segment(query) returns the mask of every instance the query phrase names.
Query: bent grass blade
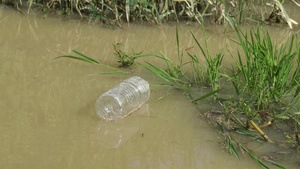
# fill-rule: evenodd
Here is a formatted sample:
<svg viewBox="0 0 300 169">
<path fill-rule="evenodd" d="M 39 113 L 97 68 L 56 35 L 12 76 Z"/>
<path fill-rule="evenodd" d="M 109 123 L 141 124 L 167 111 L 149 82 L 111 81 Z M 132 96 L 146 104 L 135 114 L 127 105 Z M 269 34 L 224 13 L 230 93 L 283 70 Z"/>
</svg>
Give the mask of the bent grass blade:
<svg viewBox="0 0 300 169">
<path fill-rule="evenodd" d="M 90 60 L 91 64 L 92 63 L 100 64 L 98 62 L 91 58 L 75 50 L 72 51 L 77 54 L 78 54 L 83 57 L 89 60 Z"/>
<path fill-rule="evenodd" d="M 192 100 L 192 102 L 196 102 L 204 99 L 215 94 L 221 90 L 223 89 L 219 89 L 214 91 L 213 91 L 203 96 L 202 96 L 199 98 Z"/>
<path fill-rule="evenodd" d="M 68 58 L 82 61 L 95 64 L 100 66 L 105 67 L 109 69 L 114 70 L 114 72 L 109 72 L 97 73 L 100 74 L 122 74 L 127 73 L 129 72 L 122 71 L 116 68 L 112 67 L 102 64 L 87 56 L 75 50 L 73 50 L 73 52 L 83 57 L 71 56 L 72 55 L 59 56 L 53 59 L 66 58 Z"/>
</svg>

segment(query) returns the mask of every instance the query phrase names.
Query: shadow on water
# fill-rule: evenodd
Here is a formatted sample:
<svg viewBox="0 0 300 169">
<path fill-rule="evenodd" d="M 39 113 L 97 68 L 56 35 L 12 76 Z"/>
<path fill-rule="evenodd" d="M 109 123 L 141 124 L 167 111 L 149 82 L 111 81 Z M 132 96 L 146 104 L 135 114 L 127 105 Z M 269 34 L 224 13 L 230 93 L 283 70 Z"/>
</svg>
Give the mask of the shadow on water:
<svg viewBox="0 0 300 169">
<path fill-rule="evenodd" d="M 106 71 L 106 69 L 84 63 L 71 60 L 52 60 L 58 56 L 72 54 L 73 49 L 80 51 L 108 65 L 117 67 L 112 44 L 122 43 L 125 51 L 135 50 L 135 52 L 154 53 L 161 51 L 172 59 L 177 57 L 177 52 L 174 26 L 170 25 L 157 26 L 131 25 L 114 31 L 97 26 L 87 25 L 78 21 L 64 21 L 60 19 L 49 17 L 45 20 L 34 16 L 28 17 L 22 15 L 3 6 L 0 6 L 0 86 L 1 90 L 0 101 L 0 143 L 2 147 L 0 151 L 0 165 L 8 169 L 21 168 L 108 168 L 208 168 L 258 168 L 257 164 L 246 155 L 237 160 L 234 156 L 230 156 L 218 143 L 223 140 L 207 122 L 200 118 L 199 114 L 212 109 L 211 101 L 204 101 L 196 108 L 182 92 L 166 87 L 151 87 L 151 95 L 149 101 L 140 109 L 121 121 L 113 123 L 103 122 L 96 114 L 94 105 L 98 96 L 130 76 L 137 75 L 153 84 L 162 82 L 149 72 L 136 66 L 131 69 L 132 73 L 124 75 L 98 75 L 94 73 Z M 230 50 L 236 48 L 228 39 L 235 36 L 233 31 L 223 35 L 223 27 L 210 26 L 207 34 L 210 51 L 215 52 L 227 46 Z M 196 46 L 186 26 L 180 24 L 179 31 L 181 51 Z M 277 33 L 279 28 L 274 27 L 273 34 L 283 39 L 292 32 L 287 29 Z M 192 30 L 199 39 L 200 43 L 204 43 L 201 28 L 194 26 Z M 201 96 L 208 91 L 195 89 L 195 93 Z M 223 60 L 225 65 L 231 65 L 229 56 Z M 190 49 L 190 53 L 199 52 L 195 47 Z M 298 164 L 292 163 L 289 168 L 297 168 Z M 169 96 L 157 101 L 160 96 Z M 156 65 L 162 64 L 154 59 Z"/>
</svg>

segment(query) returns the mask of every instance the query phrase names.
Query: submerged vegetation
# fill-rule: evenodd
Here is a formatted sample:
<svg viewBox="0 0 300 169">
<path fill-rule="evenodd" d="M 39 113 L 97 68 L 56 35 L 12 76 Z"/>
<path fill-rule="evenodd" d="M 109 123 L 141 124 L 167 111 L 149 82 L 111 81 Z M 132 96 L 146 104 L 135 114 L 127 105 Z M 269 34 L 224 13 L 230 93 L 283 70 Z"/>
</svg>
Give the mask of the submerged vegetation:
<svg viewBox="0 0 300 169">
<path fill-rule="evenodd" d="M 237 23 L 242 23 L 246 21 L 251 21 L 259 23 L 273 24 L 284 23 L 288 24 L 291 29 L 294 24 L 299 24 L 290 17 L 284 7 L 284 0 L 263 0 L 259 1 L 247 0 L 233 0 L 229 1 L 221 0 L 62 0 L 27 0 L 27 4 L 14 0 L 2 0 L 3 3 L 14 5 L 16 9 L 23 13 L 20 8 L 23 6 L 27 7 L 27 13 L 29 14 L 32 8 L 37 7 L 43 11 L 45 17 L 50 13 L 55 13 L 58 15 L 69 15 L 76 12 L 80 18 L 86 18 L 89 23 L 95 23 L 102 22 L 110 28 L 122 27 L 122 22 L 131 22 L 139 20 L 157 24 L 161 24 L 168 21 L 194 21 L 200 24 L 202 19 L 209 22 L 233 24 L 233 20 Z M 291 1 L 297 5 L 300 6 L 296 1 Z"/>
</svg>

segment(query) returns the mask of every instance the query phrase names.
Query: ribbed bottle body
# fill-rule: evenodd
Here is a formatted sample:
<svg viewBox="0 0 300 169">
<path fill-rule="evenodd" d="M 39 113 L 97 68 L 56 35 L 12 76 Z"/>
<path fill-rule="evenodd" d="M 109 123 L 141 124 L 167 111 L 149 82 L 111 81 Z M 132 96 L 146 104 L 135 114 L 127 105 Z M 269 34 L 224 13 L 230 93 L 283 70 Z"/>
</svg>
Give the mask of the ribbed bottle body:
<svg viewBox="0 0 300 169">
<path fill-rule="evenodd" d="M 136 75 L 125 80 L 100 96 L 99 97 L 96 102 L 96 112 L 99 117 L 104 120 L 109 121 L 113 121 L 121 119 L 125 117 L 137 109 L 148 100 L 150 96 L 150 92 L 149 83 Z"/>
</svg>

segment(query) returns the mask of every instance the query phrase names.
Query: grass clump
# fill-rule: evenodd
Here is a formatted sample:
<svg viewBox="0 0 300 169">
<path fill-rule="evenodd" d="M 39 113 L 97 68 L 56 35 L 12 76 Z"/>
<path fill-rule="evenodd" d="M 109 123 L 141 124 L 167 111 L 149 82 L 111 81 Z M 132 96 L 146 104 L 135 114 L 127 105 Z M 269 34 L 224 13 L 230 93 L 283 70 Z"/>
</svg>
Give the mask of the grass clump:
<svg viewBox="0 0 300 169">
<path fill-rule="evenodd" d="M 251 30 L 250 33 L 243 33 L 239 28 L 235 27 L 236 32 L 238 37 L 238 41 L 232 40 L 241 47 L 242 51 L 237 53 L 237 57 L 234 56 L 231 51 L 228 51 L 234 61 L 235 65 L 230 68 L 231 75 L 225 74 L 221 74 L 231 82 L 235 90 L 236 97 L 225 99 L 219 99 L 219 103 L 223 106 L 224 109 L 221 115 L 216 118 L 221 119 L 222 123 L 215 126 L 222 126 L 222 133 L 226 130 L 225 139 L 227 142 L 228 151 L 238 157 L 235 149 L 238 147 L 246 152 L 263 168 L 268 168 L 261 160 L 239 143 L 231 139 L 230 135 L 228 136 L 229 131 L 234 131 L 252 138 L 254 137 L 241 131 L 245 129 L 250 130 L 255 129 L 261 136 L 264 140 L 270 143 L 276 143 L 264 133 L 262 129 L 273 124 L 278 124 L 286 121 L 292 129 L 284 132 L 290 140 L 287 140 L 295 146 L 299 144 L 299 107 L 297 110 L 297 104 L 299 104 L 300 84 L 300 56 L 298 36 L 294 35 L 281 45 L 273 43 L 268 33 L 263 31 L 259 26 L 256 30 Z M 285 168 L 271 160 L 265 159 L 269 162 L 279 168 Z M 223 129 L 224 125 L 228 129 Z"/>
<path fill-rule="evenodd" d="M 300 77 L 300 69 L 299 65 L 300 61 L 300 57 L 299 44 L 297 36 L 293 35 L 287 42 L 280 46 L 273 44 L 268 33 L 261 31 L 259 27 L 256 31 L 251 30 L 249 36 L 248 34 L 244 34 L 236 28 L 239 41 L 234 41 L 241 46 L 243 53 L 238 52 L 237 60 L 229 51 L 235 63 L 236 68 L 231 68 L 232 76 L 225 75 L 232 83 L 239 98 L 246 100 L 245 104 L 250 103 L 256 111 L 263 110 L 270 108 L 274 104 L 282 103 L 288 98 L 290 103 L 286 108 L 287 112 L 296 104 L 299 99 L 300 87 L 299 83 Z M 275 112 L 274 117 L 279 117 Z M 293 50 L 296 45 L 296 52 Z M 242 53 L 245 57 L 245 59 L 242 58 Z"/>
<path fill-rule="evenodd" d="M 132 52 L 134 53 L 131 55 L 129 55 L 124 52 L 120 49 L 120 45 L 122 44 L 118 43 L 113 45 L 114 46 L 115 54 L 119 63 L 121 64 L 120 67 L 129 67 L 134 64 L 135 59 L 142 56 L 143 55 L 139 55 L 143 52 L 136 53 Z"/>
<path fill-rule="evenodd" d="M 212 87 L 213 90 L 216 91 L 220 88 L 220 80 L 221 76 L 220 71 L 222 64 L 223 58 L 224 56 L 222 51 L 219 51 L 215 57 L 212 57 L 209 52 L 208 47 L 204 24 L 202 26 L 206 51 L 206 53 L 204 49 L 200 44 L 194 34 L 190 31 L 191 34 L 194 40 L 201 51 L 201 53 L 204 57 L 207 65 L 203 65 L 199 60 L 197 56 L 198 55 L 193 55 L 189 53 L 188 54 L 192 61 L 192 63 L 191 63 L 194 76 L 194 82 L 202 83 L 203 82 Z M 203 68 L 206 67 L 206 70 Z M 215 94 L 215 98 L 216 100 L 216 96 Z"/>
<path fill-rule="evenodd" d="M 201 51 L 200 55 L 203 55 L 206 61 L 204 64 L 199 61 L 199 57 L 195 54 L 187 53 L 191 60 L 191 61 L 184 64 L 182 60 L 183 54 L 179 52 L 180 47 L 177 27 L 176 30 L 177 54 L 178 54 L 177 63 L 169 59 L 165 54 L 161 53 L 162 57 L 159 59 L 163 59 L 166 64 L 167 68 L 165 69 L 160 68 L 148 62 L 145 63 L 147 64 L 137 63 L 153 73 L 157 76 L 164 80 L 168 84 L 159 84 L 162 85 L 172 86 L 176 88 L 184 91 L 188 93 L 188 95 L 195 104 L 198 101 L 202 100 L 212 95 L 214 95 L 217 99 L 217 94 L 220 90 L 220 81 L 221 75 L 220 70 L 222 62 L 224 56 L 221 51 L 214 57 L 212 58 L 208 50 L 208 46 L 204 26 L 202 27 L 205 41 L 205 48 L 201 46 L 194 34 L 190 31 L 191 35 Z M 212 88 L 212 92 L 198 98 L 194 99 L 189 91 L 188 91 L 193 84 L 199 86 L 204 83 Z M 188 77 L 183 69 L 183 67 L 187 65 L 192 65 L 192 70 L 193 78 Z"/>
</svg>

